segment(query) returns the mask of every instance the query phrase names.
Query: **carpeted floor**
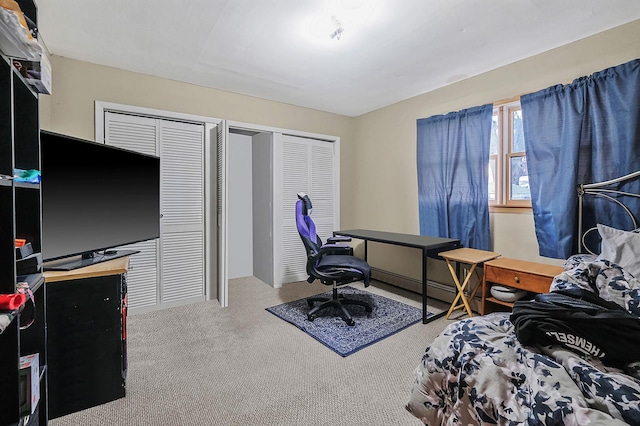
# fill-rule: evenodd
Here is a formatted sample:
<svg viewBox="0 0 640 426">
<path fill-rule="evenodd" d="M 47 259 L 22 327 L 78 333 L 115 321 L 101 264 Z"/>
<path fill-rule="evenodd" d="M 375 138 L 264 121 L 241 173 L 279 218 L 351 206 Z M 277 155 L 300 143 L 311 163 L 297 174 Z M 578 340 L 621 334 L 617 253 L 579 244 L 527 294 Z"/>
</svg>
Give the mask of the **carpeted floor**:
<svg viewBox="0 0 640 426">
<path fill-rule="evenodd" d="M 416 426 L 421 423 L 403 409 L 413 380 L 413 373 L 429 343 L 451 320 L 440 319 L 429 324 L 415 324 L 346 358 L 342 357 L 290 324 L 266 311 L 267 307 L 327 291 L 327 287 L 320 284 L 293 283 L 276 290 L 252 277 L 230 281 L 230 307 L 222 308 L 214 301 L 128 316 L 128 358 L 127 397 L 50 421 L 50 426 L 83 425 L 161 425 L 165 426 L 234 425 L 399 425 Z M 375 282 L 366 290 L 419 307 L 421 296 Z M 446 304 L 430 303 L 430 308 L 447 309 Z M 363 288 L 362 283 L 353 283 L 354 288 Z"/>
</svg>

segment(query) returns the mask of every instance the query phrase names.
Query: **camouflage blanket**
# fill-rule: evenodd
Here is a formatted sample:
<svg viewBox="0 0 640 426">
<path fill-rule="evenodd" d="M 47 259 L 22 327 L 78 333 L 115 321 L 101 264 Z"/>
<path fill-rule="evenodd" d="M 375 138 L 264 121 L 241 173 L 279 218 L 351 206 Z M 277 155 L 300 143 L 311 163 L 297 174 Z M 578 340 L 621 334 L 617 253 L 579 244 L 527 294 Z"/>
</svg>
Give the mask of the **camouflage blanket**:
<svg viewBox="0 0 640 426">
<path fill-rule="evenodd" d="M 601 361 L 560 347 L 524 347 L 517 339 L 508 313 L 494 313 L 489 315 L 470 318 L 450 324 L 427 349 L 415 373 L 415 378 L 406 409 L 426 425 L 464 425 L 487 424 L 512 425 L 609 425 L 640 424 L 640 363 L 632 363 L 622 370 L 603 365 Z M 593 258 L 574 258 L 567 261 L 567 270 L 554 279 L 551 290 L 577 286 L 595 292 L 605 299 L 617 303 L 636 315 L 640 315 L 640 281 L 615 264 Z"/>
</svg>

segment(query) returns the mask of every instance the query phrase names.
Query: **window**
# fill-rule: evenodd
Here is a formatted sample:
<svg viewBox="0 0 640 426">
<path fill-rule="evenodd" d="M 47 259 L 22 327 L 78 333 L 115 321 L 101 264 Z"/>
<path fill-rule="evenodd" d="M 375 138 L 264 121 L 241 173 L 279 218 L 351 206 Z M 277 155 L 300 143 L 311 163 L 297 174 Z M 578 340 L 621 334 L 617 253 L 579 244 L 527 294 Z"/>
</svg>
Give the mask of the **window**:
<svg viewBox="0 0 640 426">
<path fill-rule="evenodd" d="M 489 206 L 514 207 L 531 207 L 526 157 L 522 121 L 522 112 L 519 101 L 495 106 L 493 110 L 489 165 Z"/>
</svg>

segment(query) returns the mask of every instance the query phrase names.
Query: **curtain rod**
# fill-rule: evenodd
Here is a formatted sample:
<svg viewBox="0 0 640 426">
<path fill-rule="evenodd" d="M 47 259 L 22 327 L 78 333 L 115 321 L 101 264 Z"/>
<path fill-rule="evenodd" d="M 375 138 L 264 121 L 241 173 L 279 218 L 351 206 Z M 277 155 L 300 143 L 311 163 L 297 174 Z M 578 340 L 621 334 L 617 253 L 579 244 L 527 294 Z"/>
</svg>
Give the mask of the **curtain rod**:
<svg viewBox="0 0 640 426">
<path fill-rule="evenodd" d="M 505 104 L 511 103 L 517 101 L 519 101 L 522 96 L 526 94 L 533 93 L 534 93 L 540 90 L 545 90 L 543 89 L 537 89 L 539 90 L 534 90 L 529 92 L 517 95 L 515 95 L 511 98 L 507 98 L 496 101 L 493 102 L 493 105 L 497 105 L 499 106 Z M 564 83 L 559 83 L 557 84 L 567 85 L 572 83 L 575 79 L 574 80 Z M 554 86 L 556 85 L 552 85 L 550 86 L 546 86 L 549 87 Z"/>
</svg>

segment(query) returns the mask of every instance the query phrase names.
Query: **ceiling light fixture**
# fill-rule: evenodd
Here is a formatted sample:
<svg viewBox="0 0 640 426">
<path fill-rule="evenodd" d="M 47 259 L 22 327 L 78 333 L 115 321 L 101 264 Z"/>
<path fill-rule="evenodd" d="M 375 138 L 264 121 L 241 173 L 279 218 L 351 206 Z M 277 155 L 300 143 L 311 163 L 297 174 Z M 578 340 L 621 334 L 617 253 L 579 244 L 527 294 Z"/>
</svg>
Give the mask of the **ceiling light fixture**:
<svg viewBox="0 0 640 426">
<path fill-rule="evenodd" d="M 330 35 L 330 38 L 340 40 L 342 32 L 344 31 L 344 27 L 343 27 L 341 22 L 340 21 L 336 16 L 332 16 L 331 18 L 333 26 L 333 30 Z"/>
<path fill-rule="evenodd" d="M 364 26 L 370 19 L 379 0 L 324 0 L 324 11 L 309 19 L 305 31 L 320 40 L 340 40 L 345 32 L 352 32 Z"/>
<path fill-rule="evenodd" d="M 370 18 L 376 6 L 376 0 L 329 0 L 328 7 L 329 14 L 339 20 L 341 24 L 349 28 L 353 26 L 357 26 L 362 24 Z"/>
</svg>

